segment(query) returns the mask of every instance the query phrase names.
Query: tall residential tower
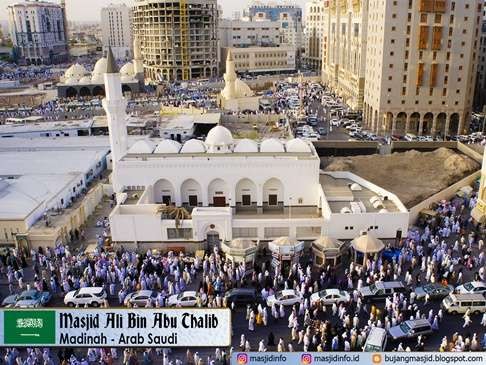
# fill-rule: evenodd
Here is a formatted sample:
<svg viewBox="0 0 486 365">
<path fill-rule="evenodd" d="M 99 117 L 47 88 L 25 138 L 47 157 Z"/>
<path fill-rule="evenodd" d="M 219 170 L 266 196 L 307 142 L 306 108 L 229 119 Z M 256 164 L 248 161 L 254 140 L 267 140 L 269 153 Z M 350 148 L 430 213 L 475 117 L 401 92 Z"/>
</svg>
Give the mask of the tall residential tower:
<svg viewBox="0 0 486 365">
<path fill-rule="evenodd" d="M 112 4 L 101 9 L 101 34 L 104 51 L 107 51 L 108 47 L 111 47 L 113 54 L 116 59 L 125 60 L 131 59 L 133 55 L 132 50 L 133 41 L 132 36 L 132 16 L 131 9 L 124 4 Z"/>
<path fill-rule="evenodd" d="M 216 0 L 136 0 L 133 10 L 133 20 L 134 34 L 140 41 L 142 55 L 146 78 L 153 81 L 172 80 L 185 80 L 214 77 L 218 75 L 218 9 Z"/>
</svg>

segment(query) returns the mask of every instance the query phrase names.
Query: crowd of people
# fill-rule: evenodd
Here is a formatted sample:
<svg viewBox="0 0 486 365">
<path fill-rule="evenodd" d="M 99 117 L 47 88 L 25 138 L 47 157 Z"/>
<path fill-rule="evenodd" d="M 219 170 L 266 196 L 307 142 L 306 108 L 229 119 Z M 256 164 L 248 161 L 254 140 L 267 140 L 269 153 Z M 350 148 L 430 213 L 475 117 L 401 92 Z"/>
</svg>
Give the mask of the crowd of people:
<svg viewBox="0 0 486 365">
<path fill-rule="evenodd" d="M 120 360 L 123 364 L 183 364 L 226 364 L 234 349 L 245 351 L 361 351 L 370 329 L 375 326 L 387 329 L 410 319 L 427 319 L 442 341 L 437 348 L 431 348 L 426 338 L 419 336 L 415 342 L 400 342 L 392 345 L 391 351 L 421 351 L 425 350 L 452 351 L 476 351 L 486 348 L 486 332 L 469 332 L 470 324 L 476 320 L 486 330 L 486 316 L 474 319 L 469 312 L 464 315 L 464 325 L 452 333 L 440 332 L 447 315 L 442 310 L 428 307 L 428 300 L 419 303 L 412 290 L 409 294 L 395 294 L 386 299 L 384 305 L 372 305 L 363 301 L 358 292 L 361 287 L 380 281 L 402 280 L 410 289 L 428 283 L 439 282 L 456 286 L 469 280 L 486 281 L 485 262 L 484 231 L 472 221 L 468 213 L 477 200 L 473 197 L 440 202 L 435 209 L 437 215 L 411 230 L 399 244 L 400 252 L 398 260 L 387 261 L 380 256 L 368 259 L 362 267 L 346 260 L 342 268 L 326 267 L 316 272 L 310 261 L 294 264 L 287 273 L 271 265 L 267 256 L 261 256 L 252 273 L 247 275 L 244 267 L 225 259 L 218 249 L 208 250 L 203 258 L 171 253 L 163 254 L 149 250 L 142 254 L 120 248 L 114 252 L 106 252 L 101 241 L 95 253 L 74 255 L 68 245 L 59 244 L 58 247 L 33 250 L 28 254 L 17 249 L 3 256 L 0 262 L 0 274 L 7 280 L 11 292 L 34 288 L 51 293 L 60 299 L 69 291 L 85 286 L 103 286 L 112 299 L 113 305 L 123 305 L 126 295 L 134 291 L 148 289 L 159 292 L 155 299 L 147 301 L 145 308 L 165 307 L 169 296 L 194 287 L 199 293 L 198 306 L 215 307 L 231 307 L 234 321 L 238 319 L 248 322 L 248 331 L 233 334 L 234 347 L 203 354 L 190 348 L 185 354 L 159 349 L 137 352 L 131 349 L 120 352 L 115 349 L 90 349 L 85 353 L 60 351 L 57 355 L 62 364 L 113 363 Z M 4 358 L 6 364 L 50 364 L 55 362 L 55 355 L 47 349 L 29 349 L 25 352 L 7 348 Z M 261 293 L 263 301 L 247 308 L 243 311 L 227 303 L 224 293 L 234 287 L 252 287 Z M 310 294 L 326 288 L 339 288 L 350 292 L 352 300 L 348 303 L 327 307 L 310 302 Z M 266 307 L 265 299 L 281 289 L 296 289 L 303 295 L 303 301 L 292 307 L 276 306 Z M 108 228 L 105 219 L 99 223 Z M 276 329 L 287 328 L 287 332 Z M 265 337 L 257 336 L 263 332 Z"/>
</svg>

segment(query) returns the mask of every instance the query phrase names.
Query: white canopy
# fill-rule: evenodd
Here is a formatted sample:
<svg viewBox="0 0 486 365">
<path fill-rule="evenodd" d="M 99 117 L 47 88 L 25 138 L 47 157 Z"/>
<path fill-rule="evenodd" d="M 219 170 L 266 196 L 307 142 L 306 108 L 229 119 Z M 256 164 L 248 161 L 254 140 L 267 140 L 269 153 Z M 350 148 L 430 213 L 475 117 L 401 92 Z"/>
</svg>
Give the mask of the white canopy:
<svg viewBox="0 0 486 365">
<path fill-rule="evenodd" d="M 381 240 L 368 233 L 365 233 L 360 236 L 352 240 L 351 247 L 355 250 L 359 252 L 366 253 L 375 253 L 379 252 L 383 250 L 385 246 Z"/>
</svg>

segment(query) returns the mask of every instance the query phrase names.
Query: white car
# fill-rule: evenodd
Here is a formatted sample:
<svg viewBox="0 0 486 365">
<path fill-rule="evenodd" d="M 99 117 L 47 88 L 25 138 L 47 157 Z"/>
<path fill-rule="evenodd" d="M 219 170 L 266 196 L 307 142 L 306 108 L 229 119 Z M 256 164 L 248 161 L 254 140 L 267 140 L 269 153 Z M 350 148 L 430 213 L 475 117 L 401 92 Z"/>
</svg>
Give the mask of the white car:
<svg viewBox="0 0 486 365">
<path fill-rule="evenodd" d="M 200 295 L 195 291 L 184 291 L 183 293 L 177 294 L 172 295 L 169 297 L 167 302 L 168 306 L 189 307 L 195 307 L 197 304 L 197 299 Z M 201 299 L 202 304 L 205 304 L 205 299 L 201 297 L 202 301 Z"/>
<path fill-rule="evenodd" d="M 455 292 L 462 294 L 473 294 L 486 293 L 486 283 L 477 281 L 471 281 L 473 282 L 468 282 L 455 288 Z"/>
<path fill-rule="evenodd" d="M 318 292 L 311 295 L 310 300 L 311 304 L 316 304 L 320 302 L 324 305 L 331 305 L 335 303 L 337 305 L 341 303 L 349 303 L 351 299 L 350 294 L 345 291 L 337 289 L 325 289 L 327 290 L 322 290 Z"/>
<path fill-rule="evenodd" d="M 275 293 L 275 295 L 269 296 L 267 299 L 267 304 L 270 308 L 274 304 L 279 306 L 280 305 L 288 306 L 289 305 L 293 305 L 301 302 L 303 298 L 302 294 L 296 290 L 290 289 L 286 289 L 288 290 L 283 290 Z"/>
<path fill-rule="evenodd" d="M 107 295 L 103 287 L 85 287 L 77 290 L 71 291 L 66 294 L 64 300 L 64 304 L 71 307 L 89 305 L 87 306 L 99 307 L 104 301 L 106 299 Z"/>
</svg>

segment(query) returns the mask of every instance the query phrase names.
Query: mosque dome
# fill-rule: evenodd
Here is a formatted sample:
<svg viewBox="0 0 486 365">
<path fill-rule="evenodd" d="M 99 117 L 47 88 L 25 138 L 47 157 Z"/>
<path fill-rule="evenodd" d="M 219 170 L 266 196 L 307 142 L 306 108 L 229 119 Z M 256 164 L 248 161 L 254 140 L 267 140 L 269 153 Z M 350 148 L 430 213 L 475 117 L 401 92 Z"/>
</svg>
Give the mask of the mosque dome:
<svg viewBox="0 0 486 365">
<path fill-rule="evenodd" d="M 107 58 L 103 57 L 98 60 L 95 65 L 92 73 L 91 78 L 92 83 L 97 84 L 103 84 L 104 82 L 104 74 L 106 73 L 107 69 Z"/>
<path fill-rule="evenodd" d="M 127 63 L 121 67 L 119 72 L 123 78 L 123 76 L 127 76 L 131 77 L 134 76 L 135 72 L 134 71 L 134 66 L 132 62 L 129 62 Z"/>
<path fill-rule="evenodd" d="M 179 153 L 180 149 L 181 149 L 181 145 L 179 142 L 169 139 L 164 139 L 159 143 L 155 149 L 154 153 L 167 154 L 172 154 Z"/>
<path fill-rule="evenodd" d="M 218 125 L 210 130 L 206 138 L 205 142 L 207 147 L 207 151 L 211 153 L 226 153 L 231 152 L 234 142 L 231 132 L 226 128 L 222 126 Z"/>
<path fill-rule="evenodd" d="M 155 145 L 152 141 L 148 140 L 138 140 L 128 151 L 129 154 L 150 154 L 154 151 L 155 147 Z"/>
<path fill-rule="evenodd" d="M 206 152 L 206 148 L 203 142 L 199 140 L 195 139 L 191 139 L 186 142 L 183 145 L 180 151 L 180 153 L 202 153 Z"/>
<path fill-rule="evenodd" d="M 286 146 L 287 152 L 302 153 L 307 153 L 311 152 L 311 150 L 309 146 L 304 140 L 298 138 L 290 140 L 286 144 Z"/>
<path fill-rule="evenodd" d="M 103 57 L 96 62 L 96 63 L 93 70 L 93 75 L 97 74 L 101 74 L 102 76 L 105 72 L 106 74 L 107 66 L 107 58 Z"/>
<path fill-rule="evenodd" d="M 278 140 L 274 138 L 269 138 L 271 139 L 266 139 L 261 143 L 260 148 L 260 152 L 265 152 L 276 153 L 285 152 L 284 145 Z"/>
<path fill-rule="evenodd" d="M 219 125 L 214 127 L 209 131 L 205 141 L 207 145 L 216 145 L 214 146 L 230 145 L 234 143 L 233 138 L 231 132 L 225 127 Z"/>
<path fill-rule="evenodd" d="M 255 141 L 248 139 L 243 139 L 239 141 L 234 149 L 235 154 L 236 153 L 253 153 L 258 152 L 258 145 Z"/>
<path fill-rule="evenodd" d="M 77 63 L 69 67 L 66 71 L 64 75 L 65 80 L 72 79 L 70 78 L 78 79 L 78 80 L 85 76 L 87 73 L 86 69 L 81 65 Z"/>
</svg>

